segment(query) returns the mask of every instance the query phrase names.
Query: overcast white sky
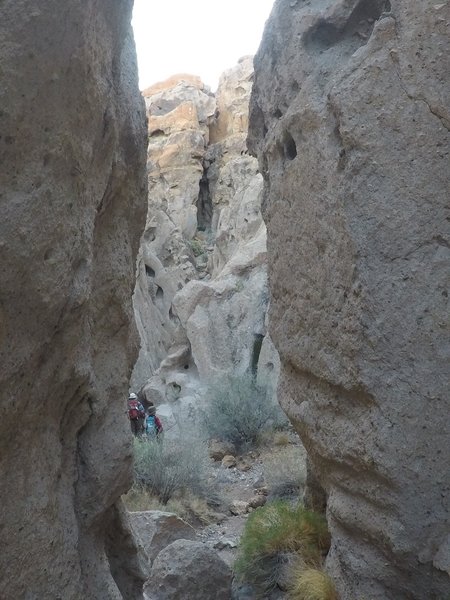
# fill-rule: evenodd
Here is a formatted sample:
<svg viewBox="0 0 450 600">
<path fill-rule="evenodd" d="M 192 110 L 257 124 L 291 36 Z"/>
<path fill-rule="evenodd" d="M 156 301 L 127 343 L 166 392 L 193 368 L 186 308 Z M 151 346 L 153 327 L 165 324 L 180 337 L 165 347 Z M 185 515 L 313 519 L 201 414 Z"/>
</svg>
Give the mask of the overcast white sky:
<svg viewBox="0 0 450 600">
<path fill-rule="evenodd" d="M 274 0 L 135 0 L 134 5 L 133 22 L 139 66 L 140 88 L 143 89 L 174 74 L 182 72 L 198 75 L 215 91 L 220 73 L 234 65 L 241 56 L 256 53 L 263 32 L 264 24 L 270 13 Z"/>
</svg>

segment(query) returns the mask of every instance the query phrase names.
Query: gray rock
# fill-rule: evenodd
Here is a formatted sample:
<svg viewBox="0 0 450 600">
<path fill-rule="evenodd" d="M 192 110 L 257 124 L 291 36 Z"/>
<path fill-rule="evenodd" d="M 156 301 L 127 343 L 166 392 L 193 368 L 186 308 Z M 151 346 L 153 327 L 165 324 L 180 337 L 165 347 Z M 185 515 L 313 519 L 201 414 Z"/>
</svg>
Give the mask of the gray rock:
<svg viewBox="0 0 450 600">
<path fill-rule="evenodd" d="M 1 461 L 0 598 L 104 598 L 141 597 L 143 575 L 120 498 L 131 484 L 131 438 L 126 416 L 129 372 L 136 359 L 137 345 L 131 301 L 139 239 L 145 222 L 146 172 L 146 130 L 144 104 L 138 90 L 136 61 L 131 26 L 131 2 L 110 3 L 75 0 L 66 3 L 17 1 L 1 3 L 0 43 L 0 163 L 1 216 L 0 223 L 0 449 Z"/>
<path fill-rule="evenodd" d="M 143 511 L 139 512 L 132 512 L 129 516 L 135 533 L 141 541 L 151 565 L 160 551 L 176 540 L 179 539 L 191 540 L 195 538 L 196 533 L 194 528 L 173 513 L 158 511 Z"/>
<path fill-rule="evenodd" d="M 146 588 L 147 594 L 154 600 L 209 600 L 213 598 L 217 600 L 229 600 L 231 596 L 231 586 L 232 574 L 230 569 L 215 551 L 200 542 L 177 540 L 159 553 L 153 564 L 151 576 Z"/>
<path fill-rule="evenodd" d="M 226 455 L 230 455 L 234 456 L 236 452 L 236 448 L 232 442 L 225 441 L 213 439 L 208 442 L 209 456 L 215 461 L 221 461 Z"/>
<path fill-rule="evenodd" d="M 237 462 L 235 457 L 232 455 L 226 454 L 223 458 L 221 462 L 222 466 L 229 469 L 235 467 Z"/>
<path fill-rule="evenodd" d="M 230 508 L 230 512 L 234 515 L 238 516 L 246 514 L 248 511 L 250 506 L 248 502 L 240 500 L 236 500 L 231 503 Z"/>
<path fill-rule="evenodd" d="M 280 400 L 306 445 L 317 477 L 328 496 L 327 514 L 333 542 L 326 564 L 343 600 L 365 597 L 377 600 L 445 598 L 450 596 L 450 576 L 445 570 L 450 500 L 445 458 L 450 456 L 449 387 L 450 377 L 448 307 L 450 220 L 448 209 L 449 87 L 449 3 L 334 0 L 314 3 L 276 3 L 255 62 L 255 80 L 251 105 L 250 145 L 265 177 L 264 213 L 268 234 L 271 297 L 270 335 L 281 356 Z"/>
<path fill-rule="evenodd" d="M 237 547 L 237 542 L 232 540 L 228 540 L 222 539 L 214 543 L 213 547 L 218 550 L 233 549 Z"/>
</svg>

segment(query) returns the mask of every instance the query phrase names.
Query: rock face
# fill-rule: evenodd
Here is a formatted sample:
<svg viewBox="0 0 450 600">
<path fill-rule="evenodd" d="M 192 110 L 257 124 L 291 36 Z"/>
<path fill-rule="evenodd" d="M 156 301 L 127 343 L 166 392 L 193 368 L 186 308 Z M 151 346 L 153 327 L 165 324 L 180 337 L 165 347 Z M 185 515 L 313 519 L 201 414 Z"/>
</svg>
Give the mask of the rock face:
<svg viewBox="0 0 450 600">
<path fill-rule="evenodd" d="M 2 217 L 0 221 L 0 387 L 1 391 L 0 448 L 1 495 L 0 538 L 0 598 L 7 600 L 22 598 L 140 598 L 144 578 L 126 517 L 118 499 L 130 485 L 130 437 L 124 402 L 137 347 L 131 305 L 135 260 L 145 215 L 145 111 L 138 92 L 134 49 L 130 25 L 131 2 L 110 3 L 75 0 L 61 7 L 60 2 L 31 3 L 20 0 L 2 7 L 0 65 L 2 84 L 0 92 L 0 137 Z"/>
<path fill-rule="evenodd" d="M 265 177 L 264 216 L 268 230 L 271 336 L 281 356 L 280 399 L 302 437 L 318 476 L 328 495 L 327 514 L 333 540 L 327 566 L 336 581 L 341 599 L 442 599 L 450 596 L 449 479 L 444 465 L 450 451 L 450 438 L 448 385 L 450 380 L 448 302 L 450 243 L 448 200 L 448 141 L 450 117 L 448 110 L 449 3 L 341 0 L 313 3 L 298 0 L 276 3 L 255 62 L 255 80 L 251 105 L 250 141 Z"/>
<path fill-rule="evenodd" d="M 231 587 L 232 573 L 229 567 L 218 555 L 215 551 L 200 542 L 181 540 L 177 540 L 160 552 L 154 562 L 150 578 L 146 588 L 146 592 L 151 600 L 209 600 L 213 598 L 220 600 L 229 600 L 231 596 Z"/>
<path fill-rule="evenodd" d="M 250 369 L 262 374 L 266 365 L 276 371 L 276 352 L 267 340 L 265 318 L 268 303 L 266 257 L 266 232 L 260 211 L 262 182 L 256 159 L 247 155 L 246 144 L 249 100 L 253 77 L 252 57 L 245 57 L 233 68 L 222 75 L 216 97 L 195 77 L 182 75 L 148 89 L 145 94 L 149 119 L 149 211 L 138 262 L 138 277 L 134 301 L 136 317 L 141 337 L 141 353 L 133 375 L 134 388 L 144 387 L 146 397 L 158 405 L 167 419 L 172 409 L 188 407 L 197 401 L 203 384 L 232 372 L 242 374 Z M 264 365 L 258 359 L 264 355 Z"/>
</svg>

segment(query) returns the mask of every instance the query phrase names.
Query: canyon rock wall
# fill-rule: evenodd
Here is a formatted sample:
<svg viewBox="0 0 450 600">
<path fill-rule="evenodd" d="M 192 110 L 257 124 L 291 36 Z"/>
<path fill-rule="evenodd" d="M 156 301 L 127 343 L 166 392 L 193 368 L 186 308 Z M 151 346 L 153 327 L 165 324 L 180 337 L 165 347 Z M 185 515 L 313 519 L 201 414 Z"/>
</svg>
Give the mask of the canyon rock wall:
<svg viewBox="0 0 450 600">
<path fill-rule="evenodd" d="M 449 395 L 450 368 L 449 311 L 450 217 L 448 201 L 449 83 L 449 3 L 367 0 L 277 1 L 255 60 L 255 78 L 250 113 L 250 149 L 257 154 L 265 181 L 263 211 L 268 231 L 269 276 L 271 295 L 270 332 L 281 358 L 280 400 L 301 436 L 318 477 L 328 496 L 327 516 L 333 539 L 326 566 L 334 577 L 342 600 L 365 598 L 372 600 L 441 600 L 450 596 L 450 483 L 446 461 L 450 454 Z"/>
<path fill-rule="evenodd" d="M 144 91 L 149 119 L 149 212 L 138 261 L 138 275 L 134 300 L 136 319 L 141 337 L 141 350 L 139 360 L 134 370 L 132 384 L 136 390 L 144 386 L 145 396 L 160 406 L 166 402 L 168 411 L 197 402 L 205 384 L 229 374 L 241 374 L 251 370 L 276 378 L 277 357 L 266 335 L 265 317 L 268 303 L 266 257 L 266 232 L 260 211 L 262 183 L 257 160 L 247 154 L 248 106 L 253 78 L 252 57 L 243 57 L 236 66 L 222 74 L 215 96 L 194 76 L 179 75 Z M 258 365 L 260 355 L 264 357 L 264 364 Z"/>
<path fill-rule="evenodd" d="M 2 216 L 0 222 L 0 492 L 0 597 L 4 600 L 58 598 L 78 600 L 82 598 L 134 599 L 142 597 L 143 572 L 119 498 L 131 484 L 130 432 L 126 417 L 126 397 L 131 366 L 136 359 L 137 341 L 131 304 L 136 256 L 145 218 L 146 179 L 145 174 L 146 127 L 144 106 L 138 92 L 134 45 L 130 25 L 132 1 L 112 3 L 75 0 L 65 4 L 55 0 L 35 3 L 8 0 L 1 5 L 0 36 L 0 70 L 3 78 L 0 93 L 0 185 Z"/>
</svg>

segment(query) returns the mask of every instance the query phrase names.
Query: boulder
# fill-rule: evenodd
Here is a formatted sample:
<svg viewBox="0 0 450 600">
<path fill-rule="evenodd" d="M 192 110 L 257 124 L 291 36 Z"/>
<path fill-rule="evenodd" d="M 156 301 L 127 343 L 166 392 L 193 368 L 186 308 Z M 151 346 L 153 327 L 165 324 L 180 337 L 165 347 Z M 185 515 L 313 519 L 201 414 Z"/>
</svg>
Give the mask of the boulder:
<svg viewBox="0 0 450 600">
<path fill-rule="evenodd" d="M 221 463 L 225 468 L 231 468 L 236 466 L 237 462 L 235 457 L 231 455 L 225 455 L 222 460 Z"/>
<path fill-rule="evenodd" d="M 249 503 L 245 501 L 237 500 L 230 505 L 230 511 L 233 515 L 238 516 L 245 515 L 248 511 L 249 513 Z"/>
<path fill-rule="evenodd" d="M 215 461 L 221 461 L 226 455 L 230 455 L 234 456 L 236 449 L 233 443 L 231 442 L 214 439 L 212 439 L 208 442 L 209 456 Z"/>
<path fill-rule="evenodd" d="M 249 507 L 253 508 L 253 509 L 264 506 L 266 504 L 267 500 L 266 494 L 260 493 L 262 494 L 258 494 L 251 498 L 248 502 Z"/>
<path fill-rule="evenodd" d="M 130 520 L 134 531 L 136 535 L 141 541 L 150 563 L 151 564 L 160 551 L 176 540 L 180 539 L 191 540 L 195 538 L 195 529 L 176 515 L 172 513 L 160 511 L 141 511 L 130 513 Z"/>
<path fill-rule="evenodd" d="M 148 595 L 154 600 L 212 600 L 229 600 L 231 596 L 231 588 L 232 574 L 231 570 L 215 551 L 200 542 L 181 540 L 174 542 L 160 552 L 154 561 L 149 581 L 146 588 Z"/>
<path fill-rule="evenodd" d="M 325 492 L 332 544 L 326 565 L 343 600 L 365 597 L 374 600 L 450 598 L 450 576 L 443 557 L 448 551 L 450 488 L 442 457 L 450 456 L 449 394 L 450 368 L 449 304 L 450 222 L 448 210 L 449 168 L 449 4 L 400 0 L 334 0 L 314 2 L 276 2 L 255 61 L 255 80 L 252 94 L 249 140 L 265 178 L 263 207 L 268 236 L 271 302 L 270 335 L 281 356 L 279 398 L 308 450 L 315 477 Z M 310 500 L 320 506 L 320 493 Z"/>
</svg>

